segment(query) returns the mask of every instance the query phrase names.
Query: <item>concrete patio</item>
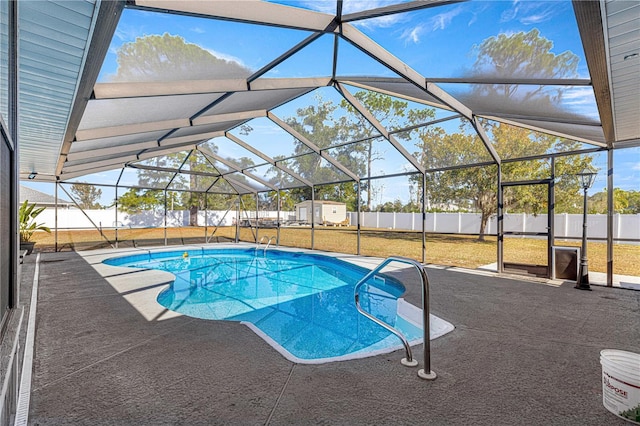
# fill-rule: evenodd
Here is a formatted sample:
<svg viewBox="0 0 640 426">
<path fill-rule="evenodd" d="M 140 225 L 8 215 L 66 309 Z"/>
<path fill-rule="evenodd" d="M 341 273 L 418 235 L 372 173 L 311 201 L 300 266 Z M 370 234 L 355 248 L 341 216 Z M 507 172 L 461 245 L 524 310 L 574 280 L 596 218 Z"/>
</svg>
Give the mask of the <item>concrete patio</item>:
<svg viewBox="0 0 640 426">
<path fill-rule="evenodd" d="M 599 350 L 609 348 L 640 352 L 640 291 L 594 286 L 591 292 L 574 290 L 573 284 L 505 278 L 485 272 L 429 267 L 432 313 L 454 324 L 456 330 L 432 342 L 432 367 L 439 377 L 433 382 L 419 380 L 414 369 L 401 366 L 402 351 L 359 360 L 316 365 L 293 364 L 285 359 L 246 326 L 238 323 L 194 319 L 163 311 L 153 297 L 171 276 L 157 272 L 116 272 L 99 264 L 105 252 L 43 253 L 40 258 L 36 332 L 29 424 L 40 425 L 84 424 L 89 425 L 333 424 L 534 425 L 627 425 L 603 407 Z M 22 273 L 22 301 L 28 303 L 37 256 L 27 256 Z M 407 282 L 406 300 L 420 307 L 420 293 L 416 283 Z M 421 346 L 415 348 L 414 357 L 422 361 Z M 375 266 L 377 258 L 364 260 Z"/>
</svg>

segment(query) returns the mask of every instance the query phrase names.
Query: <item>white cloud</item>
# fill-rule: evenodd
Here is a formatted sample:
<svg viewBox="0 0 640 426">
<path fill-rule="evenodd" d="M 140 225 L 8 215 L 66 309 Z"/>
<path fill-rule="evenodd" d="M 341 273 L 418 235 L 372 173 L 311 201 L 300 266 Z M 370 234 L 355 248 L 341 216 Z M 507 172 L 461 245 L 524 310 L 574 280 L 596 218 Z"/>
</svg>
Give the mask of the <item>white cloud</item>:
<svg viewBox="0 0 640 426">
<path fill-rule="evenodd" d="M 430 19 L 429 23 L 432 28 L 432 31 L 441 30 L 445 29 L 452 21 L 455 16 L 459 15 L 462 11 L 462 7 L 457 7 L 450 11 L 437 15 Z"/>
<path fill-rule="evenodd" d="M 427 21 L 412 28 L 404 30 L 400 37 L 407 43 L 419 43 L 422 35 L 429 32 L 434 32 L 439 30 L 443 30 L 449 26 L 454 18 L 459 15 L 463 11 L 461 7 L 456 7 L 456 8 L 444 13 L 436 15 Z"/>
<path fill-rule="evenodd" d="M 335 14 L 336 9 L 336 5 L 335 1 L 331 1 L 325 0 L 326 1 L 310 0 L 300 2 L 303 7 L 309 9 L 324 13 Z"/>
<path fill-rule="evenodd" d="M 195 27 L 191 28 L 191 31 L 198 34 L 202 34 L 206 33 L 206 31 L 200 27 Z"/>
<path fill-rule="evenodd" d="M 368 29 L 377 28 L 387 28 L 399 23 L 403 20 L 401 15 L 391 15 L 374 18 L 363 21 L 354 21 L 353 25 L 357 27 L 370 28 Z"/>
<path fill-rule="evenodd" d="M 633 170 L 640 171 L 640 158 L 639 161 L 634 163 L 633 164 L 631 168 Z"/>
<path fill-rule="evenodd" d="M 526 25 L 531 25 L 540 23 L 551 19 L 554 13 L 552 9 L 548 9 L 540 13 L 527 16 L 520 18 L 520 22 Z"/>
<path fill-rule="evenodd" d="M 354 0 L 344 3 L 342 13 L 344 15 L 357 12 L 371 10 L 392 4 L 396 4 L 397 0 Z M 367 28 L 383 28 L 392 26 L 402 20 L 402 14 L 394 14 L 392 15 L 384 16 L 361 21 L 354 21 L 352 25 Z M 332 0 L 320 1 L 316 0 L 301 1 L 302 6 L 312 10 L 333 15 L 336 13 L 336 2 Z"/>
<path fill-rule="evenodd" d="M 513 7 L 503 12 L 501 16 L 500 22 L 504 23 L 515 20 L 524 25 L 532 25 L 547 21 L 553 18 L 557 13 L 561 13 L 558 3 L 551 4 L 532 1 L 522 2 L 517 0 L 513 2 Z"/>
<path fill-rule="evenodd" d="M 208 48 L 203 47 L 203 48 L 217 58 L 222 59 L 229 62 L 234 62 L 240 65 L 245 68 L 249 68 L 241 59 L 231 55 L 227 54 Z"/>
<path fill-rule="evenodd" d="M 593 91 L 590 87 L 575 87 L 562 93 L 562 103 L 577 113 L 598 120 L 599 116 L 594 96 Z"/>
<path fill-rule="evenodd" d="M 118 39 L 123 43 L 128 42 L 134 41 L 138 37 L 145 33 L 142 27 L 133 26 L 125 25 L 119 25 L 114 35 Z"/>
<path fill-rule="evenodd" d="M 593 102 L 594 98 L 593 91 L 590 87 L 575 87 L 570 90 L 563 93 L 563 99 L 571 103 L 581 104 L 585 103 L 589 103 Z"/>
<path fill-rule="evenodd" d="M 407 43 L 413 43 L 417 44 L 420 42 L 420 38 L 422 34 L 425 30 L 423 25 L 419 25 L 415 27 L 407 29 L 401 34 L 401 38 Z"/>
</svg>

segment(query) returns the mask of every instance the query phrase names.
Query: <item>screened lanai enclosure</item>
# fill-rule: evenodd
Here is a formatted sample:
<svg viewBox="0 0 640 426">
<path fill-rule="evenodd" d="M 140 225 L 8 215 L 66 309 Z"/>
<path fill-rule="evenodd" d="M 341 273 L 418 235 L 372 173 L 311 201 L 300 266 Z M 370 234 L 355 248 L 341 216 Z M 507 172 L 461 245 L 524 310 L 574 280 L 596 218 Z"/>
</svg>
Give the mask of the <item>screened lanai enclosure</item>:
<svg viewBox="0 0 640 426">
<path fill-rule="evenodd" d="M 588 191 L 590 269 L 606 273 L 609 286 L 615 274 L 640 275 L 637 268 L 640 238 L 640 42 L 640 4 L 634 1 L 485 2 L 481 1 L 233 1 L 94 1 L 18 3 L 21 33 L 20 68 L 20 175 L 26 182 L 49 184 L 56 196 L 70 200 L 76 207 L 47 209 L 54 233 L 42 242 L 55 250 L 226 241 L 268 242 L 289 246 L 380 256 L 401 254 L 429 263 L 473 267 L 491 263 L 498 272 L 524 270 L 549 278 L 556 249 L 580 246 L 584 192 L 576 175 L 587 167 L 597 172 L 594 186 Z"/>
</svg>

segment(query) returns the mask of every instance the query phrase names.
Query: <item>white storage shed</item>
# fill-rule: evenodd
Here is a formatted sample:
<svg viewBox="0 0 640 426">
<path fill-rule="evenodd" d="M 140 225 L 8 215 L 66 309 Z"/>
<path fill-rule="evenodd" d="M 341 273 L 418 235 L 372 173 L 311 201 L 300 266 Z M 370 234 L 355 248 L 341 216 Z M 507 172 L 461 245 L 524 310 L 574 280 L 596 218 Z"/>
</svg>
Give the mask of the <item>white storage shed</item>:
<svg viewBox="0 0 640 426">
<path fill-rule="evenodd" d="M 338 225 L 348 225 L 348 222 L 345 203 L 326 200 L 317 200 L 313 202 L 313 215 L 312 212 L 312 200 L 307 200 L 295 205 L 296 217 L 297 221 L 310 224 L 313 220 L 315 224 Z"/>
</svg>

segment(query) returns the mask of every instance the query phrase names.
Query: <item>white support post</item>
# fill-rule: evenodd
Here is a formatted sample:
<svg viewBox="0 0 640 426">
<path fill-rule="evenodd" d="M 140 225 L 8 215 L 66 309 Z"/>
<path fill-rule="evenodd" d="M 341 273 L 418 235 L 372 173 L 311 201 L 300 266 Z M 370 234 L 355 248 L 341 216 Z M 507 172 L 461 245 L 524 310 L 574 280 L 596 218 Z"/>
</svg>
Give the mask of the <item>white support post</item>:
<svg viewBox="0 0 640 426">
<path fill-rule="evenodd" d="M 55 200 L 54 221 L 54 251 L 57 252 L 58 250 L 58 201 L 59 203 L 58 196 L 58 186 L 59 184 L 56 180 L 54 190 Z"/>
</svg>

